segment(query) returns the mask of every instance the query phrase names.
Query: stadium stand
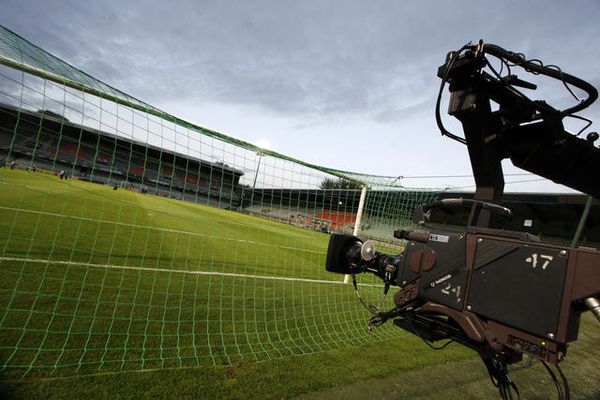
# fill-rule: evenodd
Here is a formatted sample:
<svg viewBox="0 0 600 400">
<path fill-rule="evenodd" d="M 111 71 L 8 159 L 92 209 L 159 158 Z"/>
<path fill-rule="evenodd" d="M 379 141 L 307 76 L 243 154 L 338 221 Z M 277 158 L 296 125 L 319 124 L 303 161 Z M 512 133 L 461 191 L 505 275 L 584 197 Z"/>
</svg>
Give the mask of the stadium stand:
<svg viewBox="0 0 600 400">
<path fill-rule="evenodd" d="M 244 208 L 244 212 L 257 216 L 306 228 L 322 231 L 352 231 L 352 229 L 357 215 L 353 214 L 353 218 L 346 218 L 346 223 L 342 224 L 341 217 L 337 224 L 326 217 L 339 214 L 335 211 L 319 209 L 301 208 L 296 207 L 288 208 L 282 206 L 263 204 L 257 204 Z"/>
<path fill-rule="evenodd" d="M 338 212 L 334 211 L 332 212 L 328 212 L 322 213 L 315 215 L 315 218 L 331 221 L 331 228 L 334 229 L 340 228 L 346 225 L 350 224 L 354 224 L 356 217 L 356 213 Z"/>
<path fill-rule="evenodd" d="M 44 110 L 32 111 L 0 103 L 0 161 L 6 165 L 15 160 L 18 168 L 29 169 L 34 163 L 38 168 L 56 172 L 64 170 L 71 176 L 97 183 L 115 185 L 153 194 L 224 208 L 239 210 L 262 217 L 319 230 L 351 232 L 361 191 L 254 188 L 245 187 L 239 183 L 242 172 L 222 163 L 197 159 L 112 134 L 76 124 L 57 114 Z M 564 244 L 573 236 L 574 224 L 561 224 L 556 221 L 574 221 L 578 219 L 586 197 L 576 194 L 509 194 L 505 194 L 505 203 L 517 215 L 522 215 L 533 221 L 532 227 L 523 227 L 523 221 L 512 221 L 506 228 L 527 231 Z M 582 243 L 594 244 L 600 241 L 600 211 L 596 204 L 592 209 Z M 395 227 L 368 219 L 372 211 L 367 210 L 361 228 L 371 236 L 389 238 Z M 464 224 L 465 213 L 444 214 L 438 211 L 434 218 L 445 224 Z M 372 207 L 376 208 L 390 196 L 388 192 L 371 191 Z M 393 202 L 399 207 L 389 207 L 385 209 L 409 209 L 402 206 L 403 199 L 412 197 L 411 192 L 404 191 Z M 452 193 L 442 193 L 441 197 L 472 197 L 473 193 Z M 337 212 L 340 202 L 344 204 L 345 213 Z"/>
<path fill-rule="evenodd" d="M 199 186 L 203 186 L 204 184 L 204 182 L 200 180 L 199 179 L 196 175 L 189 173 L 184 177 L 184 182 L 186 185 Z"/>
<path fill-rule="evenodd" d="M 92 158 L 85 149 L 86 146 L 80 145 L 79 143 L 71 142 L 66 141 L 59 144 L 58 153 L 58 157 L 62 162 L 75 163 L 81 162 L 82 163 L 91 163 Z"/>
<path fill-rule="evenodd" d="M 240 208 L 243 190 L 239 182 L 242 172 L 222 163 L 211 162 L 190 157 L 133 140 L 73 123 L 57 114 L 47 111 L 32 111 L 0 103 L 0 157 L 4 160 L 18 160 L 21 168 L 28 168 L 32 165 L 55 172 L 66 170 L 69 175 L 92 182 L 130 188 L 148 193 L 226 208 Z"/>
</svg>

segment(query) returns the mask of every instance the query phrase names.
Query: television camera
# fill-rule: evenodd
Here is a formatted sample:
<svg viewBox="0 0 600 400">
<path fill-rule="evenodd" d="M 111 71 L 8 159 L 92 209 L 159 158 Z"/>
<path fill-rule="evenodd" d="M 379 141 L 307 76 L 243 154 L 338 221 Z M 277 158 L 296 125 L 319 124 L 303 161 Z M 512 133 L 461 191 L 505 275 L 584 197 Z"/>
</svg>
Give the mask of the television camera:
<svg viewBox="0 0 600 400">
<path fill-rule="evenodd" d="M 475 199 L 445 199 L 417 207 L 414 213 L 415 230 L 396 229 L 393 237 L 407 241 L 402 254 L 392 255 L 377 252 L 372 243 L 351 235 L 333 234 L 330 239 L 326 263 L 327 271 L 352 275 L 356 290 L 356 273 L 371 273 L 382 279 L 386 293 L 391 285 L 401 288 L 393 297 L 395 308 L 385 311 L 368 305 L 372 315 L 370 327 L 392 320 L 395 325 L 421 338 L 433 347 L 438 341 L 456 342 L 475 350 L 481 357 L 502 400 L 520 396 L 516 384 L 511 380 L 507 366 L 522 360 L 523 353 L 541 361 L 552 376 L 560 398 L 569 398 L 568 382 L 558 364 L 565 358 L 568 343 L 577 339 L 581 313 L 590 309 L 600 321 L 600 253 L 599 249 L 579 246 L 575 237 L 570 247 L 545 243 L 536 235 L 502 229 L 503 222 L 512 216 L 511 211 L 500 204 L 504 188 L 501 160 L 508 158 L 516 166 L 594 197 L 600 197 L 600 181 L 596 175 L 600 168 L 600 149 L 594 145 L 599 135 L 593 132 L 582 138 L 565 130 L 562 119 L 569 117 L 590 121 L 574 114 L 592 104 L 598 96 L 597 90 L 588 83 L 553 66 L 545 66 L 538 60 L 527 60 L 524 56 L 481 41 L 449 54 L 437 74 L 442 80 L 436 106 L 436 119 L 442 134 L 467 145 L 476 185 Z M 554 108 L 544 101 L 531 100 L 517 88 L 533 90 L 537 87 L 512 73 L 516 68 L 559 80 L 576 97 L 573 86 L 587 93 L 587 98 L 564 110 Z M 430 222 L 429 217 L 437 208 L 468 207 L 469 219 L 464 227 L 441 226 Z M 443 125 L 440 113 L 441 98 L 445 85 L 450 85 L 449 114 L 461 122 L 464 133 L 462 137 L 449 132 Z M 549 364 L 554 365 L 559 375 L 554 374 Z M 492 64 L 494 60 L 501 65 L 500 70 Z"/>
</svg>

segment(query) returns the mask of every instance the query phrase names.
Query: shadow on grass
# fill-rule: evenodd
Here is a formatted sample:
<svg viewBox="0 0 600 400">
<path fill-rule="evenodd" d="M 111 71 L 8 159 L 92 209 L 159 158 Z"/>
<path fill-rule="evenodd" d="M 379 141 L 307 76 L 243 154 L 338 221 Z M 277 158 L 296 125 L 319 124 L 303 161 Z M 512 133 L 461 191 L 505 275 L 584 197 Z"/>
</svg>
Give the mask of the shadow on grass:
<svg viewBox="0 0 600 400">
<path fill-rule="evenodd" d="M 237 363 L 225 366 L 115 373 L 51 379 L 2 382 L 2 398 L 21 399 L 123 399 L 127 398 L 148 399 L 277 399 L 298 398 L 302 400 L 349 399 L 409 399 L 413 400 L 492 399 L 499 398 L 495 388 L 491 385 L 485 369 L 475 354 L 457 345 L 450 346 L 447 350 L 436 352 L 430 350 L 414 336 L 401 337 L 358 347 L 351 347 L 300 356 L 294 356 L 257 363 Z M 571 385 L 572 399 L 590 400 L 599 398 L 600 371 L 597 367 L 600 357 L 600 348 L 596 345 L 600 339 L 600 331 L 594 318 L 585 314 L 579 340 L 570 346 L 568 356 L 562 365 Z M 529 368 L 526 362 L 512 367 L 512 376 L 521 388 L 521 399 L 556 399 L 555 387 L 539 363 L 533 362 Z"/>
</svg>

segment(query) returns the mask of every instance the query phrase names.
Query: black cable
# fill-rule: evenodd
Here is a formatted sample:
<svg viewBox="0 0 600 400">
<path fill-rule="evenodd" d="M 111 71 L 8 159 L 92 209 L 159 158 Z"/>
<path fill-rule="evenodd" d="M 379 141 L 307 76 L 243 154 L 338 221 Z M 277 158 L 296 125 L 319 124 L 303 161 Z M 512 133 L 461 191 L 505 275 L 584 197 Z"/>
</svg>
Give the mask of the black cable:
<svg viewBox="0 0 600 400">
<path fill-rule="evenodd" d="M 557 71 L 559 75 L 559 79 L 573 98 L 581 103 L 584 100 L 577 96 L 566 81 L 564 73 L 560 67 L 556 65 L 544 65 L 542 61 L 537 59 L 529 60 L 529 62 L 534 64 L 541 68 L 544 68 Z M 510 75 L 510 65 L 504 58 L 493 55 L 501 61 L 501 69 L 498 73 L 486 58 L 486 64 L 498 79 L 502 79 L 501 73 L 505 63 L 509 71 L 508 75 Z M 576 115 L 572 113 L 564 114 L 564 117 L 569 117 L 582 120 L 588 123 L 574 135 L 578 136 L 591 126 L 594 123 L 589 119 Z M 526 71 L 538 76 L 540 73 L 524 66 L 523 67 Z M 523 62 L 527 62 L 525 55 L 521 53 L 517 53 L 518 57 L 522 58 Z M 513 64 L 513 66 L 522 65 L 520 64 Z M 515 90 L 516 90 L 511 84 L 510 86 Z"/>
<path fill-rule="evenodd" d="M 559 365 L 557 363 L 556 367 L 563 381 L 564 390 L 565 394 L 565 400 L 570 400 L 570 390 L 567 378 L 566 377 Z"/>
<path fill-rule="evenodd" d="M 409 325 L 415 335 L 421 339 L 427 346 L 433 350 L 443 350 L 449 345 L 455 342 L 453 339 L 450 339 L 442 345 L 438 347 L 439 346 L 434 346 L 433 343 L 423 337 L 415 327 L 413 324 L 411 319 L 405 318 L 404 317 L 404 321 L 406 321 Z"/>
<path fill-rule="evenodd" d="M 496 70 L 486 57 L 485 59 L 485 64 L 493 73 L 497 78 L 498 80 L 502 81 L 503 76 L 502 78 L 501 74 L 502 70 L 499 72 L 496 71 Z M 509 84 L 508 86 L 510 86 Z"/>
<path fill-rule="evenodd" d="M 525 183 L 532 182 L 548 181 L 550 179 L 546 178 L 540 178 L 538 179 L 531 179 L 527 180 L 513 181 L 505 182 L 505 185 Z M 454 190 L 459 189 L 466 189 L 476 187 L 476 185 L 469 185 L 467 186 L 455 186 L 450 188 Z"/>
<path fill-rule="evenodd" d="M 372 317 L 369 321 L 369 326 L 372 326 L 377 327 L 382 325 L 390 319 L 398 316 L 402 313 L 402 309 L 397 307 L 387 312 L 377 312 L 377 314 Z"/>
<path fill-rule="evenodd" d="M 366 303 L 362 297 L 358 289 L 358 285 L 356 279 L 356 274 L 352 274 L 353 284 L 356 293 L 362 305 L 366 309 L 373 315 L 372 319 L 380 317 L 383 313 L 379 311 L 380 308 L 387 296 L 387 291 L 383 296 L 378 306 L 371 305 Z M 380 323 L 376 325 L 374 323 L 373 326 L 378 326 L 386 322 L 389 317 L 388 317 Z"/>
<path fill-rule="evenodd" d="M 503 78 L 500 73 L 498 73 L 486 57 L 485 60 L 485 66 L 487 66 L 492 72 L 495 75 L 499 82 L 503 83 L 505 87 L 510 87 L 513 93 L 518 95 L 523 99 L 529 102 L 530 103 L 534 103 L 534 101 L 512 85 L 503 80 Z"/>
<path fill-rule="evenodd" d="M 444 126 L 441 118 L 441 114 L 440 110 L 441 100 L 449 71 L 462 52 L 466 49 L 472 47 L 472 43 L 470 42 L 460 48 L 458 51 L 451 53 L 452 54 L 451 58 L 447 61 L 442 78 L 436 102 L 436 106 L 435 113 L 436 121 L 438 128 L 443 136 L 447 136 L 452 139 L 459 142 L 459 143 L 466 144 L 466 140 L 446 130 Z"/>
<path fill-rule="evenodd" d="M 502 399 L 503 400 L 513 400 L 513 391 L 516 395 L 516 399 L 520 399 L 520 394 L 517 386 L 510 377 L 508 370 L 507 364 L 503 361 L 490 358 L 481 357 L 488 371 L 492 383 L 498 390 Z"/>
<path fill-rule="evenodd" d="M 550 64 L 552 65 L 546 65 L 545 68 L 552 69 L 556 70 L 559 74 L 560 75 L 560 79 L 565 87 L 569 92 L 577 101 L 582 102 L 583 100 L 578 97 L 572 90 L 569 86 L 565 79 L 564 74 L 562 70 L 559 66 Z"/>
<path fill-rule="evenodd" d="M 588 128 L 592 125 L 593 122 L 589 119 L 584 117 L 572 114 L 571 115 L 567 115 L 567 117 L 573 118 L 585 121 L 588 123 L 574 135 L 577 136 L 578 136 Z"/>
<path fill-rule="evenodd" d="M 506 66 L 507 70 L 507 76 L 511 75 L 512 73 L 512 71 L 508 62 L 504 59 L 500 58 L 502 67 L 503 66 Z M 502 69 L 501 70 L 502 72 Z"/>
<path fill-rule="evenodd" d="M 352 273 L 353 285 L 356 293 L 360 301 L 364 308 L 366 308 L 369 312 L 375 316 L 376 316 L 378 312 L 377 311 L 374 306 L 367 304 L 363 299 L 359 291 L 357 286 L 356 275 Z"/>
<path fill-rule="evenodd" d="M 511 69 L 509 64 L 504 59 L 496 57 L 499 60 L 500 64 L 500 68 L 499 75 L 501 76 L 503 72 L 505 67 L 506 67 L 507 71 L 507 75 L 505 76 L 510 76 L 511 74 Z"/>
<path fill-rule="evenodd" d="M 430 342 L 418 335 L 431 349 L 436 350 L 442 350 L 444 349 L 451 344 L 455 342 L 453 339 L 450 339 L 440 346 L 434 346 L 433 343 Z"/>
<path fill-rule="evenodd" d="M 565 400 L 565 399 L 562 388 L 559 381 L 554 373 L 545 361 L 541 360 L 542 365 L 544 366 L 550 375 L 555 386 L 557 390 L 558 396 L 558 400 Z"/>
<path fill-rule="evenodd" d="M 519 66 L 529 72 L 536 75 L 542 74 L 555 79 L 561 80 L 575 98 L 578 98 L 567 85 L 568 84 L 575 86 L 587 93 L 588 98 L 580 102 L 574 106 L 560 111 L 562 116 L 570 115 L 586 108 L 594 102 L 598 97 L 598 90 L 588 82 L 564 72 L 558 67 L 551 65 L 550 67 L 546 66 L 538 59 L 527 60 L 524 54 L 508 51 L 496 45 L 490 44 L 484 44 L 484 52 L 500 58 L 504 58 L 514 66 Z"/>
<path fill-rule="evenodd" d="M 403 176 L 403 179 L 414 179 L 437 178 L 471 178 L 474 176 L 471 174 L 466 174 L 462 175 L 433 175 L 411 176 Z M 533 176 L 533 174 L 531 173 L 506 173 L 508 174 L 504 174 L 504 176 Z"/>
</svg>

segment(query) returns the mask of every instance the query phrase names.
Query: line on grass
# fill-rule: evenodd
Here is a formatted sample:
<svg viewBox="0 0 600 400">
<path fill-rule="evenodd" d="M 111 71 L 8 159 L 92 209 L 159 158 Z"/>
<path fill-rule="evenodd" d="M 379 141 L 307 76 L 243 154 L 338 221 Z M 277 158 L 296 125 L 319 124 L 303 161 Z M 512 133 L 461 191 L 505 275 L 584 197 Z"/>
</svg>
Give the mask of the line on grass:
<svg viewBox="0 0 600 400">
<path fill-rule="evenodd" d="M 323 254 L 323 251 L 312 250 L 304 248 L 300 248 L 253 241 L 248 240 L 236 239 L 226 237 L 212 236 L 201 233 L 165 228 L 119 222 L 114 221 L 102 220 L 84 217 L 54 213 L 50 212 L 24 209 L 0 206 L 0 210 L 5 210 L 44 215 L 92 222 L 117 225 L 121 226 L 165 232 L 195 236 L 240 243 L 261 245 L 262 246 L 269 246 L 277 248 L 317 254 Z"/>
<path fill-rule="evenodd" d="M 193 275 L 216 276 L 223 276 L 227 277 L 271 280 L 290 281 L 314 283 L 331 284 L 341 285 L 345 284 L 343 280 L 338 281 L 288 277 L 282 276 L 268 276 L 249 274 L 244 274 L 210 271 L 205 271 L 158 268 L 145 267 L 107 264 L 100 264 L 72 261 L 49 260 L 11 257 L 0 257 L 0 261 L 7 261 L 31 263 L 57 264 L 60 265 L 77 265 L 98 268 L 121 270 L 128 270 L 154 272 L 172 273 Z M 362 286 L 380 287 L 382 285 L 370 284 L 358 284 Z"/>
</svg>

